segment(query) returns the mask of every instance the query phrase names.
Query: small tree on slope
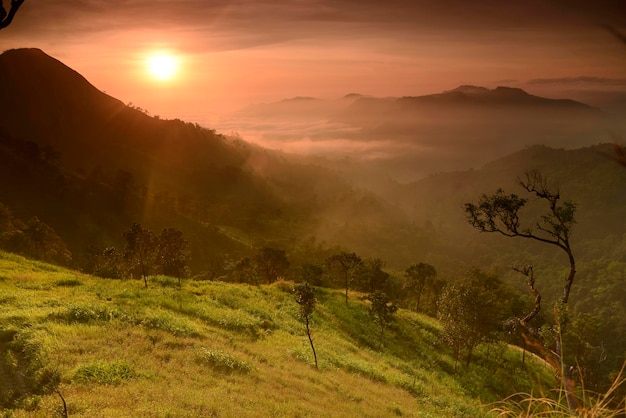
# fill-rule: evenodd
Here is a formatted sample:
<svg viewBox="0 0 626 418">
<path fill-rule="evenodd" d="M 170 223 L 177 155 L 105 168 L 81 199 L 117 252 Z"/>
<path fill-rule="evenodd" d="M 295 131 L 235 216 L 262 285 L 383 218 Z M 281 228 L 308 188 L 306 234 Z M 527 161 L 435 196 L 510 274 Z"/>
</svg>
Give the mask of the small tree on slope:
<svg viewBox="0 0 626 418">
<path fill-rule="evenodd" d="M 384 331 L 385 329 L 393 319 L 393 316 L 399 308 L 397 306 L 392 304 L 388 296 L 382 292 L 376 292 L 370 295 L 366 298 L 372 303 L 369 309 L 370 313 L 375 319 L 380 328 L 380 335 L 378 349 L 381 350 L 384 337 Z"/>
<path fill-rule="evenodd" d="M 307 334 L 314 357 L 315 363 L 315 367 L 318 368 L 318 363 L 316 353 L 310 331 L 309 323 L 317 301 L 313 288 L 309 285 L 308 281 L 295 286 L 294 290 L 296 301 L 300 306 L 300 317 L 305 320 L 306 330 Z"/>
</svg>

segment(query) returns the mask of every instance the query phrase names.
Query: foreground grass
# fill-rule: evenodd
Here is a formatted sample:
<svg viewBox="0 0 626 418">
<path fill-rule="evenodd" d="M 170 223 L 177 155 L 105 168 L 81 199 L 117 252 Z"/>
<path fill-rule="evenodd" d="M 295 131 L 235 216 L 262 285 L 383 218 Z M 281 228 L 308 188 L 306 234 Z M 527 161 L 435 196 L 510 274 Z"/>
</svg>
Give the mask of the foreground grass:
<svg viewBox="0 0 626 418">
<path fill-rule="evenodd" d="M 121 281 L 100 279 L 0 252 L 0 338 L 0 345 L 19 340 L 38 358 L 40 367 L 35 373 L 58 376 L 59 390 L 67 402 L 70 417 L 244 417 L 248 416 L 287 417 L 374 417 L 397 416 L 422 417 L 479 417 L 488 414 L 488 404 L 516 392 L 534 390 L 538 385 L 553 386 L 549 370 L 536 360 L 526 360 L 526 367 L 521 367 L 521 353 L 496 345 L 477 353 L 475 365 L 454 369 L 454 360 L 438 339 L 439 326 L 436 320 L 401 309 L 387 333 L 383 348 L 378 352 L 378 329 L 367 315 L 367 305 L 354 293 L 347 308 L 341 291 L 317 289 L 318 303 L 311 326 L 319 358 L 319 370 L 313 367 L 313 359 L 290 283 L 282 282 L 269 286 L 234 285 L 217 282 L 185 282 L 180 290 L 175 280 L 165 277 L 153 277 L 147 291 L 139 281 Z M 59 395 L 49 391 L 20 400 L 19 408 L 3 411 L 6 417 L 58 417 L 63 408 Z"/>
</svg>

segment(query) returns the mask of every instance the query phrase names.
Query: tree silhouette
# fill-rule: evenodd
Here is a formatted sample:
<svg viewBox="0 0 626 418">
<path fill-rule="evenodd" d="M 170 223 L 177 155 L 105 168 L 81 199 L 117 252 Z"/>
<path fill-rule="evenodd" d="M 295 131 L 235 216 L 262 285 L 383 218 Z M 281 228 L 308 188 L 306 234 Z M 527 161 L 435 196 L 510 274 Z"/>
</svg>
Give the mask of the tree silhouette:
<svg viewBox="0 0 626 418">
<path fill-rule="evenodd" d="M 404 284 L 403 288 L 413 294 L 415 298 L 415 312 L 419 311 L 421 299 L 424 289 L 433 281 L 437 274 L 435 269 L 432 265 L 421 262 L 420 263 L 412 265 L 405 270 L 405 275 L 407 279 Z"/>
<path fill-rule="evenodd" d="M 572 382 L 569 376 L 569 370 L 565 365 L 562 355 L 561 338 L 564 332 L 565 322 L 560 319 L 565 315 L 571 289 L 576 271 L 576 266 L 570 242 L 570 234 L 575 222 L 576 205 L 568 200 L 561 202 L 561 197 L 558 189 L 549 185 L 547 179 L 539 172 L 535 170 L 526 173 L 525 179 L 519 181 L 520 186 L 529 193 L 548 204 L 549 210 L 531 227 L 523 227 L 520 217 L 520 212 L 528 201 L 514 194 L 506 195 L 502 189 L 497 190 L 492 196 L 482 195 L 478 204 L 466 203 L 465 209 L 468 222 L 475 228 L 482 232 L 496 232 L 508 237 L 521 237 L 556 246 L 565 252 L 568 258 L 570 268 L 564 282 L 563 291 L 560 301 L 555 307 L 555 320 L 557 325 L 555 331 L 556 351 L 555 349 L 556 361 L 560 364 L 562 384 L 565 389 L 569 408 L 573 411 L 576 407 L 575 395 L 570 389 Z M 531 270 L 519 271 L 533 281 L 529 284 L 529 288 L 533 293 L 534 285 L 534 276 L 530 276 Z M 539 312 L 532 311 L 525 324 L 523 319 L 519 321 L 523 326 Z M 539 300 L 535 299 L 535 308 L 540 309 Z"/>
<path fill-rule="evenodd" d="M 286 272 L 290 265 L 284 250 L 277 249 L 269 247 L 262 247 L 254 259 L 254 264 L 258 274 L 261 276 L 270 284 L 274 282 Z"/>
<path fill-rule="evenodd" d="M 314 357 L 315 363 L 315 367 L 318 368 L 318 362 L 310 330 L 309 323 L 317 302 L 315 294 L 313 289 L 308 282 L 304 282 L 295 286 L 294 289 L 296 301 L 300 306 L 300 317 L 305 320 L 306 330 L 307 334 Z"/>
<path fill-rule="evenodd" d="M 24 0 L 11 0 L 11 7 L 8 13 L 7 13 L 5 8 L 3 2 L 0 3 L 0 29 L 5 28 L 11 24 L 15 15 L 20 7 L 24 2 Z"/>
<path fill-rule="evenodd" d="M 355 253 L 341 252 L 330 257 L 325 261 L 328 268 L 335 271 L 343 276 L 345 287 L 345 302 L 348 306 L 348 298 L 349 284 L 351 280 L 351 274 L 359 267 L 363 265 L 362 259 Z"/>
<path fill-rule="evenodd" d="M 147 279 L 148 275 L 148 271 L 154 260 L 156 246 L 155 239 L 151 230 L 143 228 L 140 224 L 136 223 L 128 231 L 123 234 L 126 241 L 126 245 L 124 257 L 128 263 L 131 269 L 138 268 L 143 279 L 146 290 L 148 287 Z"/>
<path fill-rule="evenodd" d="M 389 274 L 382 270 L 385 266 L 385 262 L 379 258 L 364 259 L 356 275 L 355 273 L 358 289 L 372 293 L 383 289 L 389 278 Z"/>
<path fill-rule="evenodd" d="M 190 254 L 188 242 L 183 237 L 183 233 L 177 229 L 171 228 L 164 228 L 156 240 L 157 250 L 157 264 L 160 266 L 162 274 L 178 278 L 178 284 L 181 288 L 181 278 L 187 274 L 188 264 L 190 258 Z"/>
<path fill-rule="evenodd" d="M 377 292 L 370 294 L 367 298 L 371 303 L 369 310 L 371 316 L 374 317 L 380 328 L 380 335 L 378 349 L 379 351 L 382 347 L 384 335 L 384 331 L 388 324 L 393 320 L 393 316 L 399 308 L 396 305 L 392 304 L 388 296 L 383 292 L 377 291 Z"/>
<path fill-rule="evenodd" d="M 533 170 L 526 173 L 526 178 L 519 183 L 526 191 L 547 202 L 550 210 L 532 227 L 522 227 L 520 217 L 520 211 L 525 205 L 527 200 L 514 194 L 506 195 L 501 188 L 492 196 L 483 195 L 477 205 L 470 203 L 465 203 L 465 209 L 468 221 L 472 226 L 482 232 L 496 232 L 509 237 L 521 237 L 538 241 L 558 247 L 566 253 L 570 266 L 569 272 L 565 280 L 561 302 L 567 304 L 576 271 L 575 261 L 569 239 L 572 227 L 575 223 L 574 215 L 576 210 L 575 204 L 570 201 L 559 202 L 561 198 L 559 190 L 551 190 L 545 177 L 537 171 Z"/>
</svg>

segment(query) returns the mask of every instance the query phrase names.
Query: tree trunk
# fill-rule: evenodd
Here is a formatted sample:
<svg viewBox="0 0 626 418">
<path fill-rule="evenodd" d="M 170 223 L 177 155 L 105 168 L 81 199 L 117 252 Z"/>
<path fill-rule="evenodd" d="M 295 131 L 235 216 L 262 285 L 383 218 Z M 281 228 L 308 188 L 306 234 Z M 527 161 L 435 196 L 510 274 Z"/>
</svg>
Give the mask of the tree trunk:
<svg viewBox="0 0 626 418">
<path fill-rule="evenodd" d="M 468 348 L 468 352 L 466 362 L 466 363 L 467 368 L 470 364 L 473 350 L 473 347 L 469 347 L 471 348 Z"/>
<path fill-rule="evenodd" d="M 309 320 L 308 316 L 306 317 L 305 318 L 306 324 L 306 328 L 307 334 L 314 357 L 315 365 L 316 368 L 318 368 L 318 362 L 317 358 L 316 353 L 311 335 L 309 327 Z"/>
<path fill-rule="evenodd" d="M 347 271 L 345 274 L 345 299 L 346 307 L 348 304 L 348 295 L 349 279 L 349 275 Z"/>
</svg>

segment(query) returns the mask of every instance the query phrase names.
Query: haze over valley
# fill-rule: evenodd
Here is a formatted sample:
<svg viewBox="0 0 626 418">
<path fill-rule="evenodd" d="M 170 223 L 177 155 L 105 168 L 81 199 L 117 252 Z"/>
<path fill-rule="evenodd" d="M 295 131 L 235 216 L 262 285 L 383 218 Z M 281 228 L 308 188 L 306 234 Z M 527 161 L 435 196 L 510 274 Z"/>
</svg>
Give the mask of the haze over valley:
<svg viewBox="0 0 626 418">
<path fill-rule="evenodd" d="M 529 94 L 522 89 L 501 86 L 491 89 L 473 86 L 460 86 L 451 90 L 431 95 L 378 98 L 353 93 L 332 101 L 306 97 L 297 97 L 272 103 L 251 105 L 238 112 L 212 122 L 222 132 L 232 132 L 266 147 L 295 154 L 323 157 L 359 181 L 365 187 L 375 178 L 403 182 L 416 180 L 437 172 L 478 168 L 490 161 L 526 147 L 539 144 L 560 148 L 572 148 L 611 141 L 611 135 L 619 137 L 624 130 L 623 118 L 614 110 L 608 111 L 576 101 L 563 98 L 550 99 Z"/>
<path fill-rule="evenodd" d="M 494 1 L 348 1 L 276 2 L 268 0 L 207 1 L 38 2 L 14 0 L 0 9 L 0 408 L 11 416 L 383 416 L 534 416 L 544 412 L 597 417 L 625 415 L 626 291 L 626 16 L 623 3 L 533 0 L 515 5 Z"/>
</svg>

